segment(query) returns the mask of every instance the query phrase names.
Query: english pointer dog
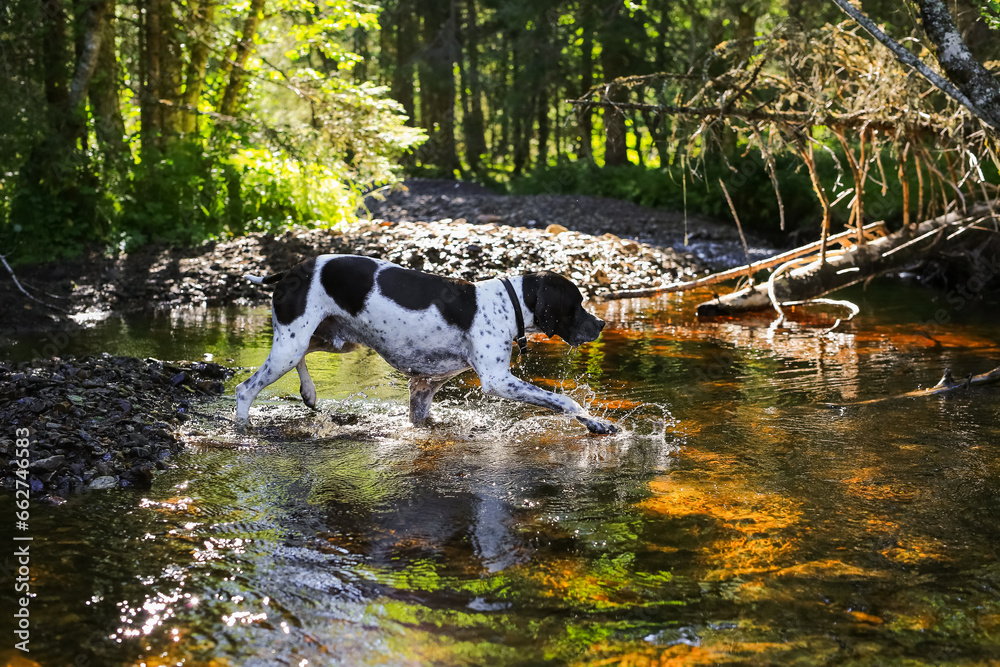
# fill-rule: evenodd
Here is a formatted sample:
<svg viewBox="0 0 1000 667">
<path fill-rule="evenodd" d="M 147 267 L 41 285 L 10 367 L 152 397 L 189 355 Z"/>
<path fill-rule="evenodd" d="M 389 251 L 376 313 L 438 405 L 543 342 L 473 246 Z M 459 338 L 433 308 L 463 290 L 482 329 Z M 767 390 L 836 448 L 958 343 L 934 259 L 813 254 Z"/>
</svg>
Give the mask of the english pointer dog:
<svg viewBox="0 0 1000 667">
<path fill-rule="evenodd" d="M 236 389 L 236 424 L 243 429 L 249 424 L 249 408 L 259 392 L 295 367 L 300 377 L 300 391 L 306 406 L 316 407 L 316 389 L 306 367 L 305 356 L 314 351 L 345 353 L 362 346 L 372 348 L 395 369 L 409 377 L 409 418 L 415 426 L 428 420 L 433 396 L 449 379 L 470 368 L 475 370 L 486 393 L 547 408 L 576 418 L 595 434 L 614 434 L 618 429 L 611 422 L 590 415 L 579 403 L 564 395 L 552 393 L 517 378 L 510 373 L 510 342 L 516 340 L 522 353 L 526 350 L 525 332 L 541 331 L 549 337 L 557 335 L 573 347 L 597 339 L 605 323 L 582 308 L 582 294 L 570 280 L 548 271 L 473 283 L 407 269 L 386 261 L 355 255 L 322 255 L 303 262 L 289 270 L 264 277 L 246 275 L 254 284 L 272 284 L 273 345 L 264 364 Z"/>
</svg>

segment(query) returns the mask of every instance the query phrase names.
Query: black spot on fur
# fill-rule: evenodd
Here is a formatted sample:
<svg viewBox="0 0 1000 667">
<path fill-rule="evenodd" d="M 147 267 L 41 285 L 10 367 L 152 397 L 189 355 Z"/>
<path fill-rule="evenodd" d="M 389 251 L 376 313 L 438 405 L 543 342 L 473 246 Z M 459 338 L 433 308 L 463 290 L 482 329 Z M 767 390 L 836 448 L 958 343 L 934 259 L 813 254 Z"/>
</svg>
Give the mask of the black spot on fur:
<svg viewBox="0 0 1000 667">
<path fill-rule="evenodd" d="M 272 308 L 275 318 L 285 326 L 304 314 L 308 292 L 315 266 L 315 259 L 309 259 L 284 272 L 282 277 L 276 286 L 272 299 Z"/>
<path fill-rule="evenodd" d="M 402 307 L 414 311 L 424 310 L 433 305 L 439 310 L 446 322 L 463 330 L 469 330 L 475 317 L 476 309 L 476 290 L 474 285 L 467 281 L 442 277 L 403 268 L 392 267 L 383 270 L 378 275 L 378 285 L 382 294 Z"/>
<path fill-rule="evenodd" d="M 324 266 L 321 273 L 321 281 L 324 288 L 338 306 L 353 316 L 357 315 L 361 311 L 374 283 L 374 275 L 378 264 L 370 258 L 354 256 L 343 256 L 331 259 Z"/>
</svg>

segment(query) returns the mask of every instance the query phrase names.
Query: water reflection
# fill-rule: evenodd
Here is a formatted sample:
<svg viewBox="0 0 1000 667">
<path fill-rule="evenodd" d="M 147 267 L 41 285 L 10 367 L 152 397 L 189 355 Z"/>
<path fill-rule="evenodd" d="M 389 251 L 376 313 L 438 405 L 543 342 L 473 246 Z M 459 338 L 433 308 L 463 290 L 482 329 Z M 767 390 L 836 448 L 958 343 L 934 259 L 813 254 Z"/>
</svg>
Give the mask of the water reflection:
<svg viewBox="0 0 1000 667">
<path fill-rule="evenodd" d="M 406 386 L 372 355 L 330 355 L 311 363 L 322 400 L 316 413 L 301 406 L 293 373 L 255 404 L 255 436 L 243 439 L 227 430 L 232 398 L 221 399 L 186 433 L 190 450 L 145 493 L 89 494 L 58 508 L 37 507 L 37 528 L 47 539 L 37 561 L 40 664 L 201 664 L 527 664 L 912 663 L 986 664 L 1000 648 L 1000 568 L 997 563 L 1000 458 L 994 446 L 1000 427 L 991 387 L 953 395 L 852 406 L 854 400 L 895 395 L 935 381 L 945 365 L 960 374 L 992 368 L 1000 357 L 988 317 L 918 334 L 895 302 L 827 335 L 825 314 L 810 313 L 777 330 L 761 322 L 695 321 L 692 299 L 603 305 L 609 325 L 601 341 L 573 350 L 538 339 L 518 375 L 562 389 L 624 427 L 617 437 L 592 438 L 575 423 L 527 406 L 484 397 L 468 376 L 443 389 L 432 428 L 413 429 L 406 420 Z M 209 348 L 251 367 L 267 354 L 266 314 L 251 312 L 172 324 L 183 342 L 206 326 L 206 340 L 186 346 L 200 355 Z M 242 321 L 243 337 L 222 330 Z"/>
</svg>

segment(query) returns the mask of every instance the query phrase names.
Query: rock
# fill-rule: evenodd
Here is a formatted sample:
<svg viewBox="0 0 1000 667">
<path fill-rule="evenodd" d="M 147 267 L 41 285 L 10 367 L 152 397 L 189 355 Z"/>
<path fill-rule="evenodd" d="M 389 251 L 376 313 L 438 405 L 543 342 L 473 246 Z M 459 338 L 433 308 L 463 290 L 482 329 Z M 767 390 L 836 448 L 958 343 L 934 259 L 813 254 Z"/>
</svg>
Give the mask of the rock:
<svg viewBox="0 0 1000 667">
<path fill-rule="evenodd" d="M 93 490 L 102 490 L 115 488 L 119 485 L 117 479 L 113 476 L 101 476 L 93 479 L 89 484 L 88 489 Z"/>
<path fill-rule="evenodd" d="M 625 253 L 629 255 L 635 255 L 640 253 L 642 249 L 641 245 L 634 241 L 627 239 L 620 239 L 619 241 L 620 245 Z"/>
<path fill-rule="evenodd" d="M 565 226 L 558 224 L 551 224 L 546 227 L 545 232 L 553 236 L 559 236 L 557 235 L 570 231 Z"/>
<path fill-rule="evenodd" d="M 46 410 L 50 406 L 45 400 L 29 396 L 21 399 L 19 403 L 28 410 L 34 413 L 38 414 Z"/>
<path fill-rule="evenodd" d="M 29 471 L 37 473 L 54 471 L 60 467 L 65 463 L 66 457 L 63 455 L 57 455 L 45 458 L 29 463 Z"/>
</svg>

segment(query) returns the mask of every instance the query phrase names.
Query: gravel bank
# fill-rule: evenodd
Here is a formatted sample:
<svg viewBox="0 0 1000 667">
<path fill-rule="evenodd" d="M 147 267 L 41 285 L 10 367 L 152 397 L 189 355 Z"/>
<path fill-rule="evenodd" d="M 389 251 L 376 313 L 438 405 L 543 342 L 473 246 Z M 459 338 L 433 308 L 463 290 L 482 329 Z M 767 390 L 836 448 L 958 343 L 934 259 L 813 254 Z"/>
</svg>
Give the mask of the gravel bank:
<svg viewBox="0 0 1000 667">
<path fill-rule="evenodd" d="M 232 370 L 214 363 L 168 362 L 105 355 L 98 357 L 36 360 L 19 364 L 0 363 L 0 486 L 13 492 L 18 480 L 28 483 L 33 497 L 66 495 L 89 488 L 148 487 L 156 471 L 166 469 L 166 461 L 183 447 L 174 430 L 190 418 L 192 407 L 200 398 L 222 394 L 224 380 L 233 374 Z M 14 456 L 20 429 L 27 429 L 30 455 L 25 474 Z"/>
<path fill-rule="evenodd" d="M 20 278 L 40 298 L 74 314 L 174 308 L 189 305 L 258 305 L 266 303 L 270 295 L 243 280 L 243 273 L 279 272 L 308 257 L 324 253 L 353 253 L 384 258 L 410 267 L 473 280 L 548 268 L 571 277 L 591 296 L 603 291 L 640 288 L 695 275 L 707 266 L 738 263 L 744 258 L 734 226 L 703 218 L 689 219 L 690 245 L 684 247 L 684 216 L 597 197 L 558 195 L 520 196 L 495 195 L 478 185 L 419 179 L 407 181 L 408 189 L 368 203 L 372 221 L 339 231 L 298 228 L 279 235 L 259 234 L 185 249 L 149 247 L 116 258 L 98 252 L 79 259 L 17 269 Z M 0 307 L 12 315 L 0 324 L 0 340 L 42 328 L 68 326 L 65 316 L 24 298 L 11 281 L 0 279 Z"/>
</svg>

